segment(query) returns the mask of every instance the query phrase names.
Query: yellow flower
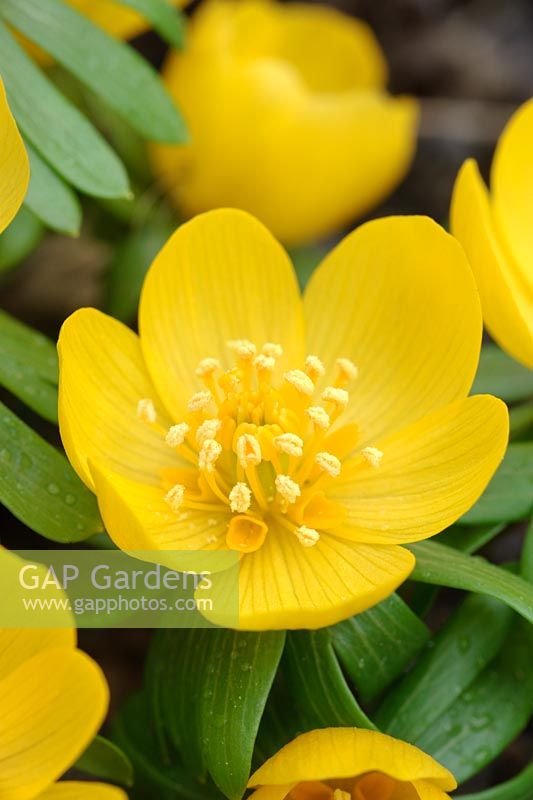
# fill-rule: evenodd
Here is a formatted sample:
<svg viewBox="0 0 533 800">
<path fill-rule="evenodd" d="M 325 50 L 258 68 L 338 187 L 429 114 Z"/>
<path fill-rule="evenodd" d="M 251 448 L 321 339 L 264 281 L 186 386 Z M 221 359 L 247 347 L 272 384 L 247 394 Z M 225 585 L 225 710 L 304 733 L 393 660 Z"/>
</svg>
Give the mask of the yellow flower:
<svg viewBox="0 0 533 800">
<path fill-rule="evenodd" d="M 119 789 L 105 784 L 68 781 L 55 782 L 76 761 L 98 731 L 108 706 L 108 688 L 101 670 L 93 660 L 76 648 L 76 635 L 74 629 L 1 629 L 0 634 L 0 703 L 2 710 L 0 717 L 0 797 L 5 800 L 126 800 L 126 795 Z"/>
<path fill-rule="evenodd" d="M 528 367 L 533 368 L 533 229 L 532 222 L 533 194 L 533 99 L 519 109 L 509 121 L 498 143 L 492 164 L 490 196 L 475 161 L 471 159 L 465 162 L 456 180 L 451 210 L 452 231 L 464 247 L 475 274 L 481 298 L 485 323 L 491 335 L 507 353 Z"/>
<path fill-rule="evenodd" d="M 8 226 L 16 214 L 25 196 L 29 181 L 29 162 L 24 145 L 8 105 L 3 83 L 0 78 L 0 233 Z"/>
<path fill-rule="evenodd" d="M 191 145 L 179 148 L 153 145 L 154 169 L 180 209 L 190 216 L 213 208 L 231 206 L 251 211 L 284 243 L 294 245 L 321 237 L 342 228 L 380 202 L 402 179 L 411 161 L 415 145 L 418 110 L 413 98 L 392 98 L 386 93 L 387 67 L 378 44 L 368 26 L 331 8 L 303 3 L 283 5 L 272 0 L 207 0 L 191 20 L 186 50 L 170 55 L 163 74 L 169 90 L 184 114 L 191 132 Z"/>
<path fill-rule="evenodd" d="M 250 796 L 255 800 L 444 800 L 450 797 L 446 792 L 456 788 L 456 781 L 450 772 L 416 747 L 374 731 L 352 728 L 331 728 L 311 731 L 298 737 L 283 748 L 254 773 L 249 783 L 249 787 L 260 787 Z"/>
<path fill-rule="evenodd" d="M 415 557 L 400 545 L 431 536 L 451 524 L 476 501 L 500 462 L 507 444 L 508 420 L 504 403 L 488 395 L 466 398 L 477 368 L 482 326 L 478 295 L 469 265 L 459 244 L 429 218 L 388 218 L 364 224 L 337 246 L 316 271 L 302 301 L 293 269 L 285 251 L 260 223 L 243 211 L 219 210 L 201 215 L 178 229 L 155 260 L 147 276 L 140 303 L 140 338 L 119 322 L 93 309 L 81 309 L 65 321 L 60 336 L 60 427 L 65 450 L 81 478 L 97 495 L 104 522 L 115 543 L 124 550 L 234 549 L 240 552 L 240 625 L 248 629 L 318 627 L 330 624 L 375 604 L 394 590 L 411 572 Z"/>
</svg>

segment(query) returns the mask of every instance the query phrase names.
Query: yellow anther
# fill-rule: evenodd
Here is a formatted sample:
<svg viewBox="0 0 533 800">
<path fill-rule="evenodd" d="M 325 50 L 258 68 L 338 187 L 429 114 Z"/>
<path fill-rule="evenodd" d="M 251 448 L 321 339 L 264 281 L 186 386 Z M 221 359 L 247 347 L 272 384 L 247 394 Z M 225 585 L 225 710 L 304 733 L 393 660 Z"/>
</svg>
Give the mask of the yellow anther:
<svg viewBox="0 0 533 800">
<path fill-rule="evenodd" d="M 343 382 L 347 382 L 355 380 L 358 376 L 358 367 L 350 359 L 346 358 L 337 358 L 336 364 L 340 374 L 339 378 L 340 377 Z"/>
<path fill-rule="evenodd" d="M 197 429 L 195 437 L 198 445 L 202 446 L 206 440 L 214 439 L 220 429 L 222 422 L 218 419 L 206 419 Z"/>
<path fill-rule="evenodd" d="M 184 500 L 185 486 L 180 484 L 176 484 L 167 492 L 164 498 L 166 502 L 174 513 L 179 513 Z"/>
<path fill-rule="evenodd" d="M 309 355 L 306 359 L 305 364 L 305 370 L 307 374 L 313 382 L 316 382 L 319 378 L 325 374 L 325 370 L 324 366 L 322 362 L 317 356 L 313 355 Z"/>
<path fill-rule="evenodd" d="M 229 494 L 230 507 L 232 512 L 245 513 L 250 508 L 252 496 L 251 490 L 246 483 L 238 482 L 232 489 Z"/>
<path fill-rule="evenodd" d="M 189 425 L 186 423 L 180 423 L 170 427 L 166 435 L 165 440 L 166 444 L 171 447 L 178 447 L 183 444 L 184 440 L 190 429 Z"/>
<path fill-rule="evenodd" d="M 242 339 L 240 340 L 232 340 L 227 342 L 227 346 L 242 360 L 250 360 L 257 354 L 256 346 L 248 340 Z"/>
<path fill-rule="evenodd" d="M 275 482 L 276 489 L 278 493 L 287 503 L 292 504 L 300 497 L 301 493 L 300 487 L 293 479 L 286 475 L 277 475 Z"/>
<path fill-rule="evenodd" d="M 281 345 L 272 342 L 268 342 L 263 345 L 262 349 L 262 353 L 266 356 L 274 358 L 280 358 L 283 354 L 283 349 Z"/>
<path fill-rule="evenodd" d="M 337 477 L 341 471 L 341 463 L 339 459 L 331 453 L 325 452 L 318 452 L 315 457 L 315 462 L 321 469 L 332 477 Z"/>
<path fill-rule="evenodd" d="M 213 373 L 220 368 L 220 363 L 217 359 L 213 358 L 205 358 L 201 360 L 196 369 L 196 375 L 202 377 Z"/>
<path fill-rule="evenodd" d="M 300 543 L 305 547 L 311 547 L 317 544 L 320 539 L 320 535 L 318 531 L 312 528 L 303 525 L 296 529 L 296 535 Z"/>
<path fill-rule="evenodd" d="M 291 433 L 285 433 L 275 437 L 273 440 L 274 446 L 280 451 L 291 456 L 301 457 L 303 453 L 303 440 L 295 434 Z"/>
<path fill-rule="evenodd" d="M 330 402 L 338 408 L 342 409 L 346 408 L 349 400 L 349 396 L 347 391 L 341 388 L 329 386 L 325 388 L 321 395 L 321 399 L 326 402 Z"/>
<path fill-rule="evenodd" d="M 157 420 L 157 416 L 154 404 L 152 400 L 148 398 L 143 398 L 138 401 L 137 408 L 137 417 L 142 421 L 150 424 L 154 424 Z"/>
<path fill-rule="evenodd" d="M 309 396 L 313 394 L 315 388 L 313 382 L 310 377 L 300 370 L 292 370 L 284 373 L 283 378 L 290 384 L 300 393 Z"/>
<path fill-rule="evenodd" d="M 208 439 L 203 443 L 199 453 L 198 465 L 200 470 L 205 470 L 208 472 L 214 472 L 216 462 L 222 451 L 222 446 L 216 441 L 212 439 Z"/>
<path fill-rule="evenodd" d="M 236 444 L 236 451 L 239 462 L 244 469 L 246 469 L 250 466 L 258 465 L 262 459 L 261 448 L 258 440 L 254 435 L 248 434 L 243 434 L 238 437 Z"/>
<path fill-rule="evenodd" d="M 268 356 L 264 354 L 258 354 L 255 358 L 253 363 L 257 370 L 261 372 L 272 372 L 275 367 L 275 361 L 274 357 Z"/>
<path fill-rule="evenodd" d="M 326 430 L 330 425 L 330 418 L 326 411 L 322 407 L 318 406 L 310 406 L 305 413 L 313 423 L 315 425 L 319 428 Z"/>
<path fill-rule="evenodd" d="M 383 457 L 383 452 L 377 448 L 370 446 L 363 448 L 360 452 L 365 459 L 372 467 L 377 468 L 380 464 Z"/>
<path fill-rule="evenodd" d="M 190 399 L 188 405 L 189 411 L 202 411 L 209 407 L 209 406 L 213 400 L 213 396 L 210 391 L 206 390 L 195 393 Z"/>
<path fill-rule="evenodd" d="M 237 391 L 240 382 L 238 374 L 236 369 L 232 369 L 234 370 L 229 370 L 223 373 L 218 380 L 218 384 L 223 390 L 226 394 Z"/>
</svg>

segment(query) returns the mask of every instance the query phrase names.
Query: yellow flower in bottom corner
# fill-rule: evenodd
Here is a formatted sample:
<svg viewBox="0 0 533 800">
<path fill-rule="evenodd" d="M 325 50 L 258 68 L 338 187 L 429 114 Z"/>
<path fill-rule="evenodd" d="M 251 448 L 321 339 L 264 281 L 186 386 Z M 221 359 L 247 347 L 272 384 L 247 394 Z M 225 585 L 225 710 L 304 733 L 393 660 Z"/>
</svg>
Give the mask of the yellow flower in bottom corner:
<svg viewBox="0 0 533 800">
<path fill-rule="evenodd" d="M 477 367 L 482 328 L 479 300 L 472 274 L 459 243 L 428 218 L 388 218 L 364 224 L 335 248 L 313 275 L 302 300 L 289 256 L 262 225 L 243 211 L 221 210 L 204 214 L 179 228 L 156 258 L 146 278 L 140 304 L 140 337 L 112 318 L 90 308 L 77 311 L 64 323 L 59 340 L 60 372 L 59 419 L 64 448 L 79 475 L 96 494 L 106 528 L 117 545 L 124 550 L 234 550 L 240 553 L 240 627 L 247 629 L 321 627 L 357 613 L 387 597 L 411 573 L 415 557 L 401 545 L 435 535 L 462 515 L 478 499 L 504 454 L 509 429 L 506 405 L 492 396 L 467 397 Z"/>
<path fill-rule="evenodd" d="M 456 180 L 451 209 L 451 225 L 453 233 L 463 245 L 473 268 L 481 297 L 485 323 L 491 335 L 508 354 L 533 370 L 533 228 L 532 221 L 533 199 L 533 100 L 529 100 L 512 116 L 498 142 L 491 169 L 491 191 L 489 195 L 475 161 L 469 160 L 464 164 Z"/>
<path fill-rule="evenodd" d="M 0 234 L 12 221 L 24 199 L 28 187 L 30 171 L 28 157 L 21 137 L 9 108 L 3 83 L 0 77 Z"/>
<path fill-rule="evenodd" d="M 447 792 L 456 788 L 456 781 L 450 772 L 416 747 L 375 731 L 347 728 L 331 728 L 312 731 L 301 735 L 284 747 L 257 770 L 250 780 L 249 787 L 258 787 L 249 799 L 258 800 L 450 800 Z"/>
<path fill-rule="evenodd" d="M 73 781 L 55 782 L 75 762 L 96 734 L 103 720 L 108 704 L 108 689 L 104 676 L 96 663 L 76 647 L 76 635 L 74 629 L 1 629 L 0 634 L 0 796 L 3 800 L 126 800 L 126 795 L 119 789 L 105 784 Z"/>
</svg>

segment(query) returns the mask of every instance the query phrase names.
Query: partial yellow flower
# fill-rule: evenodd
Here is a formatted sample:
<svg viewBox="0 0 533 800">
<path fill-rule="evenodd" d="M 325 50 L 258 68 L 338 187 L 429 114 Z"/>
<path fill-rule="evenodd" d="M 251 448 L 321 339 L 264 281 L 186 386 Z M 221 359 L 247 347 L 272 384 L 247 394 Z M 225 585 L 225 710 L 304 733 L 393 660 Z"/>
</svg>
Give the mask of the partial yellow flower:
<svg viewBox="0 0 533 800">
<path fill-rule="evenodd" d="M 28 157 L 21 137 L 9 107 L 3 83 L 0 77 L 0 233 L 8 226 L 16 214 L 25 197 L 29 181 L 30 174 Z"/>
<path fill-rule="evenodd" d="M 153 146 L 154 169 L 180 210 L 189 216 L 214 208 L 228 206 L 242 208 L 257 216 L 283 242 L 294 246 L 339 230 L 382 200 L 402 179 L 411 161 L 415 145 L 418 111 L 412 98 L 392 98 L 386 93 L 387 70 L 383 54 L 368 26 L 329 7 L 301 3 L 284 5 L 273 0 L 206 0 L 192 18 L 185 51 L 171 54 L 163 71 L 167 87 L 186 117 L 192 140 L 188 147 Z"/>
<path fill-rule="evenodd" d="M 491 173 L 491 190 L 490 195 L 473 159 L 465 162 L 456 180 L 451 209 L 451 224 L 453 233 L 463 245 L 474 271 L 481 297 L 485 323 L 491 335 L 506 352 L 524 365 L 533 368 L 533 232 L 532 219 L 533 197 L 533 100 L 529 100 L 512 116 L 500 138 L 494 156 Z"/>
<path fill-rule="evenodd" d="M 415 557 L 400 545 L 429 537 L 451 524 L 477 500 L 504 455 L 509 419 L 503 402 L 489 396 L 466 397 L 477 369 L 482 329 L 479 299 L 471 270 L 459 244 L 430 219 L 420 217 L 388 218 L 364 224 L 335 248 L 316 271 L 302 301 L 293 268 L 285 251 L 259 222 L 241 210 L 218 210 L 201 215 L 178 229 L 154 261 L 145 281 L 140 304 L 140 338 L 117 321 L 91 308 L 77 311 L 65 322 L 60 335 L 60 429 L 66 452 L 81 478 L 96 493 L 105 524 L 116 545 L 125 550 L 233 549 L 240 552 L 240 626 L 247 629 L 321 627 L 357 613 L 387 597 L 411 572 Z"/>
<path fill-rule="evenodd" d="M 74 629 L 1 629 L 0 634 L 0 796 L 3 800 L 126 800 L 126 795 L 119 789 L 105 784 L 67 781 L 56 783 L 57 779 L 76 761 L 98 731 L 108 706 L 108 690 L 106 680 L 97 664 L 76 647 L 76 635 Z"/>
<path fill-rule="evenodd" d="M 301 735 L 284 747 L 255 772 L 249 783 L 249 787 L 260 787 L 250 796 L 255 800 L 450 800 L 447 792 L 456 788 L 457 784 L 452 774 L 432 758 L 414 746 L 374 731 L 352 728 L 331 728 L 312 731 Z"/>
</svg>

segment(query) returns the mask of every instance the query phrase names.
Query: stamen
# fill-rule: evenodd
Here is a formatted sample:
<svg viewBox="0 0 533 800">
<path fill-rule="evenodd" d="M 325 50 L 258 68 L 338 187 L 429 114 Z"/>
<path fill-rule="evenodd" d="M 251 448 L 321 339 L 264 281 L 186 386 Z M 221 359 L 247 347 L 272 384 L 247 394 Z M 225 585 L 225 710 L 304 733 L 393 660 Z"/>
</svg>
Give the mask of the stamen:
<svg viewBox="0 0 533 800">
<path fill-rule="evenodd" d="M 349 399 L 348 391 L 337 387 L 330 386 L 325 388 L 322 393 L 321 398 L 323 401 L 332 403 L 339 409 L 343 409 L 347 406 Z"/>
<path fill-rule="evenodd" d="M 300 543 L 305 547 L 311 547 L 317 544 L 320 539 L 320 535 L 318 531 L 312 528 L 303 525 L 296 529 L 296 535 Z"/>
<path fill-rule="evenodd" d="M 383 456 L 383 452 L 377 448 L 369 446 L 362 449 L 360 453 L 371 466 L 375 468 L 379 467 Z"/>
<path fill-rule="evenodd" d="M 345 383 L 355 380 L 358 376 L 359 371 L 357 366 L 350 359 L 346 358 L 338 358 L 336 362 L 339 372 L 339 378 Z"/>
<path fill-rule="evenodd" d="M 282 452 L 291 456 L 301 457 L 303 453 L 303 440 L 295 434 L 291 433 L 285 433 L 274 437 L 273 442 L 275 447 Z"/>
<path fill-rule="evenodd" d="M 322 407 L 318 406 L 310 406 L 305 412 L 312 422 L 318 427 L 324 430 L 330 427 L 330 418 L 326 411 Z"/>
<path fill-rule="evenodd" d="M 183 444 L 184 440 L 190 429 L 189 425 L 183 422 L 170 427 L 166 435 L 165 440 L 166 444 L 170 447 L 178 447 Z"/>
<path fill-rule="evenodd" d="M 213 400 L 213 396 L 211 392 L 206 390 L 195 393 L 190 399 L 188 405 L 189 411 L 201 411 L 205 410 L 210 405 Z"/>
<path fill-rule="evenodd" d="M 220 368 L 220 363 L 217 359 L 213 358 L 206 358 L 201 360 L 196 369 L 196 375 L 202 377 L 211 374 Z"/>
<path fill-rule="evenodd" d="M 301 493 L 300 487 L 293 479 L 286 475 L 277 475 L 275 482 L 276 489 L 279 494 L 287 503 L 292 504 L 300 497 Z"/>
<path fill-rule="evenodd" d="M 156 422 L 157 418 L 155 407 L 153 401 L 149 398 L 143 398 L 138 401 L 137 408 L 137 417 L 142 421 L 146 423 L 153 424 Z"/>
<path fill-rule="evenodd" d="M 309 355 L 306 359 L 305 364 L 305 370 L 307 374 L 311 379 L 315 383 L 319 378 L 325 374 L 325 370 L 324 366 L 322 362 L 317 356 L 313 355 Z"/>
<path fill-rule="evenodd" d="M 179 484 L 175 484 L 167 493 L 164 498 L 167 503 L 170 507 L 173 512 L 177 514 L 179 512 L 184 500 L 185 486 Z"/>
<path fill-rule="evenodd" d="M 325 452 L 318 452 L 315 457 L 315 463 L 324 471 L 332 477 L 337 477 L 341 471 L 341 463 L 339 459 L 331 453 Z"/>
<path fill-rule="evenodd" d="M 227 342 L 227 346 L 242 360 L 251 360 L 256 354 L 256 346 L 248 340 L 243 339 L 241 340 L 231 340 Z"/>
<path fill-rule="evenodd" d="M 275 368 L 275 361 L 274 357 L 263 354 L 258 354 L 255 358 L 253 363 L 257 370 L 261 372 L 272 372 Z"/>
<path fill-rule="evenodd" d="M 283 349 L 281 345 L 272 342 L 268 342 L 263 345 L 262 349 L 262 353 L 266 356 L 274 358 L 280 358 L 283 354 Z"/>
<path fill-rule="evenodd" d="M 217 419 L 207 419 L 199 426 L 196 432 L 196 440 L 199 446 L 203 445 L 205 441 L 210 440 L 215 438 L 221 426 L 221 420 Z"/>
<path fill-rule="evenodd" d="M 246 483 L 238 482 L 232 489 L 229 495 L 230 507 L 233 512 L 245 513 L 250 508 L 252 496 L 251 490 Z"/>
<path fill-rule="evenodd" d="M 238 459 L 242 467 L 246 469 L 250 466 L 259 464 L 262 459 L 261 448 L 258 439 L 254 436 L 250 434 L 243 434 L 237 439 L 236 446 L 236 451 Z"/>
<path fill-rule="evenodd" d="M 283 378 L 290 384 L 300 393 L 309 396 L 313 394 L 315 388 L 313 382 L 310 377 L 300 370 L 291 370 L 283 374 Z"/>
<path fill-rule="evenodd" d="M 214 472 L 216 462 L 222 451 L 222 446 L 213 439 L 209 439 L 203 442 L 199 455 L 199 459 L 198 462 L 200 470 L 205 470 L 208 472 Z"/>
</svg>

